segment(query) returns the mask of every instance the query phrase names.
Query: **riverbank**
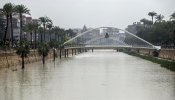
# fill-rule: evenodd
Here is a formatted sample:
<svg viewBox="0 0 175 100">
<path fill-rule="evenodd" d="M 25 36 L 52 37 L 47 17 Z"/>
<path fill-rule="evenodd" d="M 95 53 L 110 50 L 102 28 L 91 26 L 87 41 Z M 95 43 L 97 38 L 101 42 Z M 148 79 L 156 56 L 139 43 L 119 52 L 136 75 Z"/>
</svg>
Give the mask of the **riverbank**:
<svg viewBox="0 0 175 100">
<path fill-rule="evenodd" d="M 15 66 L 20 66 L 22 62 L 22 60 L 20 56 L 16 54 L 17 53 L 13 50 L 14 51 L 9 51 L 5 53 L 6 52 L 1 52 L 0 55 L 0 68 L 7 68 Z M 39 61 L 42 61 L 42 56 L 39 55 L 37 50 L 31 50 L 29 54 L 25 59 L 25 64 L 31 63 Z M 66 57 L 64 56 L 68 57 L 68 55 L 70 56 L 71 54 L 72 56 L 80 53 L 82 52 L 78 51 L 78 48 L 76 51 L 71 49 L 69 49 L 65 54 L 65 50 L 63 49 L 61 50 L 61 54 L 60 56 L 60 51 L 58 48 L 55 53 L 56 53 L 56 57 Z M 45 59 L 52 59 L 54 60 L 54 51 L 52 50 L 51 49 Z"/>
<path fill-rule="evenodd" d="M 142 59 L 149 60 L 150 61 L 161 65 L 161 67 L 163 67 L 175 72 L 175 62 L 173 61 L 163 59 L 156 57 L 155 57 L 148 55 L 141 54 L 133 52 L 123 52 L 125 53 L 129 55 L 130 55 L 142 58 Z"/>
<path fill-rule="evenodd" d="M 0 53 L 0 68 L 7 68 L 15 66 L 17 66 L 21 65 L 22 61 L 21 57 L 18 55 L 17 55 L 15 51 L 6 53 L 4 52 L 5 53 Z M 25 58 L 25 64 L 31 63 L 39 61 L 42 61 L 42 56 L 39 55 L 37 50 L 31 50 L 29 55 Z M 50 59 L 53 58 L 53 54 L 52 50 L 51 50 L 46 58 L 46 59 Z"/>
</svg>

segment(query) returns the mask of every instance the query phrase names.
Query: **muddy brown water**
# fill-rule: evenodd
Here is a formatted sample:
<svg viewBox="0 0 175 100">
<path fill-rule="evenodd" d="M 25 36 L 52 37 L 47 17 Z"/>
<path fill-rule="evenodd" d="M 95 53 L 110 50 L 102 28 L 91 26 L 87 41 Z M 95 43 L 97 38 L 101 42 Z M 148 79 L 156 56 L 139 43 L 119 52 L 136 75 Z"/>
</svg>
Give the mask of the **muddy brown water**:
<svg viewBox="0 0 175 100">
<path fill-rule="evenodd" d="M 49 59 L 44 67 L 41 62 L 38 62 L 26 65 L 26 68 L 23 72 L 20 68 L 16 71 L 12 71 L 12 69 L 0 69 L 0 100 L 175 100 L 175 73 L 168 70 L 160 67 L 160 65 L 135 57 L 119 52 L 112 50 L 94 50 L 94 52 L 89 52 L 80 54 L 66 59 L 64 58 L 60 60 L 56 58 L 56 62 L 54 63 Z"/>
</svg>

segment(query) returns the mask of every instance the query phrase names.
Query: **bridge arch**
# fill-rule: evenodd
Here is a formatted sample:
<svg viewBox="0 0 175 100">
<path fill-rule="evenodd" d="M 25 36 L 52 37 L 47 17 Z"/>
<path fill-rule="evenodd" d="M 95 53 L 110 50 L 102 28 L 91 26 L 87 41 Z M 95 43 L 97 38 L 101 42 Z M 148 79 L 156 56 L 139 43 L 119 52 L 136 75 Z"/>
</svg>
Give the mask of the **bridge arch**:
<svg viewBox="0 0 175 100">
<path fill-rule="evenodd" d="M 64 46 L 69 46 L 73 47 L 80 46 L 80 45 L 86 47 L 104 47 L 108 48 L 113 47 L 132 48 L 143 48 L 152 49 L 156 49 L 156 47 L 152 44 L 145 40 L 137 36 L 136 35 L 129 32 L 128 31 L 113 27 L 98 27 L 100 28 L 95 28 L 85 32 L 81 33 L 80 33 L 76 36 L 69 40 L 64 43 Z M 110 36 L 105 36 L 106 34 Z"/>
</svg>

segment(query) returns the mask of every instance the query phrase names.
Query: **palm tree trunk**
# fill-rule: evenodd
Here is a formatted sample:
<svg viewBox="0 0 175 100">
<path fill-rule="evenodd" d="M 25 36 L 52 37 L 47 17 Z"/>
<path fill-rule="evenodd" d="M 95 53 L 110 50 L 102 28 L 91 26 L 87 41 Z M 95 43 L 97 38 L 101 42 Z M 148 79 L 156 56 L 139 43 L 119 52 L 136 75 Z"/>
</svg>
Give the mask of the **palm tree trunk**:
<svg viewBox="0 0 175 100">
<path fill-rule="evenodd" d="M 22 57 L 21 55 L 22 61 L 22 69 L 26 68 L 24 66 L 24 52 L 22 52 Z"/>
<path fill-rule="evenodd" d="M 43 37 L 42 34 L 44 33 L 40 33 L 41 43 L 43 42 Z"/>
<path fill-rule="evenodd" d="M 22 14 L 20 14 L 20 41 L 22 41 L 22 22 L 23 24 L 22 18 Z"/>
<path fill-rule="evenodd" d="M 57 35 L 57 40 L 59 43 L 59 35 Z"/>
<path fill-rule="evenodd" d="M 35 50 L 36 48 L 36 29 L 35 32 L 35 45 L 34 43 L 35 46 Z"/>
<path fill-rule="evenodd" d="M 45 24 L 43 25 L 44 27 L 44 43 L 45 41 Z"/>
<path fill-rule="evenodd" d="M 50 42 L 51 40 L 51 33 L 49 28 L 50 36 Z"/>
<path fill-rule="evenodd" d="M 45 64 L 45 57 L 43 52 L 43 56 L 42 54 L 43 58 L 42 61 L 43 59 L 43 64 Z"/>
<path fill-rule="evenodd" d="M 152 18 L 152 24 L 154 24 L 153 19 L 153 15 Z"/>
<path fill-rule="evenodd" d="M 7 14 L 6 19 L 6 25 L 5 32 L 3 40 L 4 44 L 3 42 L 4 46 L 6 43 L 7 33 L 9 21 L 8 17 L 9 17 Z"/>
<path fill-rule="evenodd" d="M 13 40 L 13 24 L 12 19 L 13 21 L 12 14 L 10 14 L 10 18 L 11 28 L 11 44 L 13 48 L 13 43 L 14 45 Z"/>
<path fill-rule="evenodd" d="M 55 41 L 57 41 L 57 34 L 55 32 Z"/>
<path fill-rule="evenodd" d="M 30 35 L 31 47 L 32 45 L 32 33 L 31 31 Z"/>
</svg>

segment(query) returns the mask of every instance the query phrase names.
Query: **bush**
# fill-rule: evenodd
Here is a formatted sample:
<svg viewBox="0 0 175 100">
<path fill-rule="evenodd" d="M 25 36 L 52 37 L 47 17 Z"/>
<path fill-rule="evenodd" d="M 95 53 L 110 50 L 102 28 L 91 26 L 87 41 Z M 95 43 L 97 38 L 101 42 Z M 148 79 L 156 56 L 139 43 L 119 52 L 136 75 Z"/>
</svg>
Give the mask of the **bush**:
<svg viewBox="0 0 175 100">
<path fill-rule="evenodd" d="M 47 43 L 41 43 L 39 46 L 38 51 L 39 55 L 43 55 L 44 57 L 48 55 L 49 51 L 49 47 Z"/>
<path fill-rule="evenodd" d="M 21 41 L 20 44 L 19 49 L 18 47 L 16 53 L 22 57 L 23 56 L 22 53 L 24 54 L 24 57 L 28 57 L 27 56 L 30 52 L 30 43 L 27 41 Z"/>
</svg>

